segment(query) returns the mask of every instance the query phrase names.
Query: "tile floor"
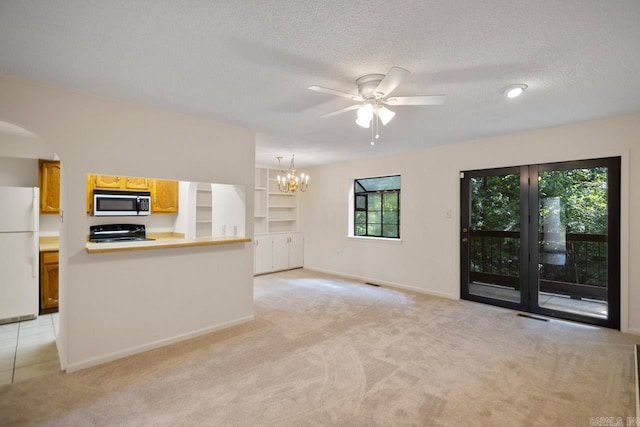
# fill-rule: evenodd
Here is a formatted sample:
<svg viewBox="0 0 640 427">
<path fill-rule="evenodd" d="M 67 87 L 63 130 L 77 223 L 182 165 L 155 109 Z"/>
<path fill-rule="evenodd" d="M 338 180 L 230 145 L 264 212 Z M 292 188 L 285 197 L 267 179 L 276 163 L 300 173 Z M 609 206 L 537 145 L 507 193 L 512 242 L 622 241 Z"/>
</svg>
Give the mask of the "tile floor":
<svg viewBox="0 0 640 427">
<path fill-rule="evenodd" d="M 37 319 L 15 323 L 0 325 L 0 385 L 9 384 L 25 380 L 37 376 L 55 372 L 60 370 L 59 358 L 55 341 L 58 330 L 58 313 L 46 315 L 41 315 Z"/>
</svg>

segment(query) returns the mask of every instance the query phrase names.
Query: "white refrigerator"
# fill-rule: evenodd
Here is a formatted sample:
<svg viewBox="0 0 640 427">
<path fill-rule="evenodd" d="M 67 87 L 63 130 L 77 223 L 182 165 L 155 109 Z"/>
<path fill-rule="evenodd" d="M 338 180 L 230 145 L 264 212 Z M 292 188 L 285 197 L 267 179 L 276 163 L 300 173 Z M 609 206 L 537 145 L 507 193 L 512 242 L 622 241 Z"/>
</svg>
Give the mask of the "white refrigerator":
<svg viewBox="0 0 640 427">
<path fill-rule="evenodd" d="M 39 189 L 35 187 L 0 187 L 0 324 L 36 318 L 39 310 Z"/>
</svg>

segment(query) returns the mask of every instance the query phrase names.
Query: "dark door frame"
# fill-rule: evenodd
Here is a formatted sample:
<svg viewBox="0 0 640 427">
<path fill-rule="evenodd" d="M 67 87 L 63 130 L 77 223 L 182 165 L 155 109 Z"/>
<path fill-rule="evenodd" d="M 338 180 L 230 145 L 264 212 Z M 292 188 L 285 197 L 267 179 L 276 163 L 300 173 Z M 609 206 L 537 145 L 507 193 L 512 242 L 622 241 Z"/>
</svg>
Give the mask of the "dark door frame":
<svg viewBox="0 0 640 427">
<path fill-rule="evenodd" d="M 621 157 L 616 157 L 603 158 L 477 170 L 465 171 L 460 174 L 461 190 L 460 194 L 461 212 L 460 222 L 461 298 L 468 300 L 575 321 L 613 328 L 620 329 L 620 224 L 621 220 L 620 203 Z M 608 255 L 607 261 L 608 275 L 607 297 L 608 309 L 607 319 L 603 319 L 539 307 L 538 300 L 538 266 L 539 262 L 538 219 L 539 214 L 538 189 L 538 177 L 540 172 L 555 170 L 563 170 L 593 167 L 607 167 L 608 173 L 607 199 L 608 207 L 607 241 Z M 470 230 L 469 229 L 471 208 L 470 199 L 470 178 L 476 177 L 511 174 L 518 173 L 520 177 L 520 297 L 519 303 L 470 294 L 469 289 Z"/>
</svg>

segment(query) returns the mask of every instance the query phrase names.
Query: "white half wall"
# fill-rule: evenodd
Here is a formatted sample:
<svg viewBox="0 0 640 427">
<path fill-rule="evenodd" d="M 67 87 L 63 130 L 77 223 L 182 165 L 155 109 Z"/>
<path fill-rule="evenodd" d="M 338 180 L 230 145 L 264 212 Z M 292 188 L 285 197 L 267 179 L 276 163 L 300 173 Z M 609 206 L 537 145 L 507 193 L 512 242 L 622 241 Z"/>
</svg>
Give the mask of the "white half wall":
<svg viewBox="0 0 640 427">
<path fill-rule="evenodd" d="M 309 172 L 313 179 L 313 186 L 299 197 L 301 231 L 305 232 L 305 267 L 393 285 L 451 298 L 460 298 L 459 224 L 460 212 L 459 172 L 467 170 L 615 156 L 622 156 L 621 212 L 621 329 L 640 335 L 640 311 L 636 307 L 640 298 L 640 229 L 640 114 L 626 116 L 591 121 L 472 141 L 403 153 L 311 168 Z M 349 196 L 355 178 L 393 175 L 402 174 L 401 207 L 401 242 L 391 242 L 374 239 L 348 238 Z M 392 144 L 394 141 L 381 141 L 380 144 Z M 451 210 L 451 218 L 447 218 L 446 211 Z"/>
<path fill-rule="evenodd" d="M 252 188 L 254 180 L 255 132 L 233 126 L 42 84 L 0 74 L 0 120 L 25 128 L 50 144 L 61 159 L 61 202 L 64 218 L 60 233 L 60 332 L 58 341 L 63 367 L 70 371 L 117 358 L 190 336 L 251 319 L 253 315 L 253 249 L 251 243 L 219 246 L 120 253 L 87 254 L 85 246 L 90 221 L 86 213 L 86 177 L 88 173 L 154 177 L 187 181 L 224 183 Z M 252 218 L 253 198 L 246 205 L 246 218 Z M 253 235 L 253 222 L 245 223 L 248 237 Z"/>
</svg>

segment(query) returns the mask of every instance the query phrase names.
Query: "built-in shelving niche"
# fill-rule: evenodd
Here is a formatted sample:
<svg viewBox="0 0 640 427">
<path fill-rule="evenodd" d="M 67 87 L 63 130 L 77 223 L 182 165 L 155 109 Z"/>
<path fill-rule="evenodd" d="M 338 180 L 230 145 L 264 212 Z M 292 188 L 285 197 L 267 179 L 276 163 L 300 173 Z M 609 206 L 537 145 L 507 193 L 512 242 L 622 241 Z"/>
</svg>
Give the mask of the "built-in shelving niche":
<svg viewBox="0 0 640 427">
<path fill-rule="evenodd" d="M 254 193 L 255 201 L 254 224 L 254 230 L 255 234 L 262 234 L 288 232 L 297 231 L 297 222 L 298 218 L 297 193 L 283 193 L 278 190 L 277 185 L 277 176 L 282 173 L 277 169 L 256 168 L 255 175 L 255 186 Z"/>
</svg>

